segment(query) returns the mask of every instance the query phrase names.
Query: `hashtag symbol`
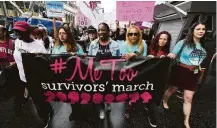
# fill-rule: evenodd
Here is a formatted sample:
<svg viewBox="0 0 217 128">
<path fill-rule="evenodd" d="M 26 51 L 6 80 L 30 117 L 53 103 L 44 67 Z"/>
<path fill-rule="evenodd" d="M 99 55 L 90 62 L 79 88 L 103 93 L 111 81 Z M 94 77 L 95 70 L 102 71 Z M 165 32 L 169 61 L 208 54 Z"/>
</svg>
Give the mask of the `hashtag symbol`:
<svg viewBox="0 0 217 128">
<path fill-rule="evenodd" d="M 58 59 L 55 59 L 55 62 L 52 64 L 50 64 L 51 70 L 55 71 L 56 75 L 59 71 L 59 74 L 62 73 L 62 70 L 67 68 L 64 66 L 66 63 L 67 62 L 63 62 L 62 59 L 62 57 L 59 61 L 58 63 Z"/>
</svg>

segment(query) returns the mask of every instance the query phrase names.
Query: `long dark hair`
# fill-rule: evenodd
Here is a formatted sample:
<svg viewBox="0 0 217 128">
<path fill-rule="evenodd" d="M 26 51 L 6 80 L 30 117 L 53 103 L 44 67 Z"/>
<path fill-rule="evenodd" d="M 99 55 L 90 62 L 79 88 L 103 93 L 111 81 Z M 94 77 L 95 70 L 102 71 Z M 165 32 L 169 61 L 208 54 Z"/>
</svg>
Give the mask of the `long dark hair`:
<svg viewBox="0 0 217 128">
<path fill-rule="evenodd" d="M 76 52 L 78 50 L 77 47 L 76 42 L 72 35 L 71 31 L 67 28 L 62 26 L 62 28 L 61 26 L 58 30 L 58 34 L 59 34 L 59 30 L 62 29 L 66 32 L 67 36 L 67 41 L 66 39 L 67 45 L 67 49 L 66 47 L 67 52 Z M 59 44 L 62 45 L 63 45 L 63 42 L 59 40 Z"/>
<path fill-rule="evenodd" d="M 184 42 L 187 43 L 185 44 L 192 48 L 196 48 L 196 45 L 193 38 L 194 34 L 193 36 L 194 32 L 194 30 L 196 26 L 200 24 L 205 25 L 206 28 L 206 24 L 203 22 L 199 22 L 201 21 L 197 22 L 196 22 L 189 28 L 188 33 L 186 37 Z M 206 34 L 205 36 L 206 32 L 205 32 L 204 36 L 200 39 L 200 43 L 203 48 L 206 49 L 205 41 L 206 39 Z"/>
<path fill-rule="evenodd" d="M 171 41 L 171 34 L 170 33 L 166 31 L 161 31 L 163 32 L 158 33 L 154 39 L 152 40 L 151 44 L 150 49 L 154 50 L 155 53 L 157 53 L 159 49 L 160 45 L 159 47 L 159 41 L 160 37 L 162 34 L 166 34 L 167 36 L 167 42 L 165 46 L 161 49 L 164 53 L 169 53 L 169 49 Z"/>
<path fill-rule="evenodd" d="M 53 42 L 50 42 L 48 35 L 47 37 L 45 37 L 43 41 L 44 41 L 44 45 L 45 49 L 49 49 L 49 44 Z"/>
<path fill-rule="evenodd" d="M 3 38 L 6 42 L 8 46 L 8 44 L 10 39 L 12 39 L 9 34 L 9 30 L 8 32 L 7 28 L 2 28 L 3 33 L 4 35 L 3 34 Z"/>
</svg>

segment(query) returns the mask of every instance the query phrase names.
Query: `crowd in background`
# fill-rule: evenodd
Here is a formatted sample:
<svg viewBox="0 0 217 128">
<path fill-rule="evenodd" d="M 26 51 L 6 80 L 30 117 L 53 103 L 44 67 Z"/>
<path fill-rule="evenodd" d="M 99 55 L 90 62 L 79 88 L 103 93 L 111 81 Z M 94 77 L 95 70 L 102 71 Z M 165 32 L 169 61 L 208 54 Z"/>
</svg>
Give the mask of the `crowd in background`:
<svg viewBox="0 0 217 128">
<path fill-rule="evenodd" d="M 28 101 L 28 94 L 33 97 L 37 95 L 28 85 L 22 63 L 21 53 L 34 53 L 57 54 L 61 54 L 66 53 L 74 55 L 80 55 L 103 56 L 107 57 L 112 56 L 120 56 L 127 60 L 137 56 L 143 56 L 152 58 L 157 57 L 161 58 L 168 57 L 175 59 L 182 47 L 184 47 L 183 52 L 178 59 L 180 63 L 179 67 L 173 74 L 173 80 L 170 81 L 172 85 L 165 93 L 163 105 L 165 109 L 169 109 L 167 102 L 170 96 L 177 90 L 177 86 L 184 90 L 184 107 L 183 111 L 185 115 L 184 125 L 188 128 L 190 128 L 189 120 L 193 96 L 197 88 L 197 83 L 199 74 L 195 73 L 197 69 L 205 58 L 206 54 L 205 40 L 206 28 L 205 24 L 200 22 L 195 23 L 188 31 L 185 38 L 177 43 L 173 51 L 170 51 L 171 35 L 168 31 L 163 31 L 155 34 L 151 28 L 149 34 L 147 34 L 132 22 L 128 25 L 124 25 L 124 28 L 121 28 L 118 21 L 116 21 L 116 30 L 111 30 L 108 24 L 104 23 L 100 23 L 97 28 L 90 26 L 83 27 L 82 29 L 76 29 L 72 23 L 64 23 L 57 31 L 57 39 L 53 39 L 53 35 L 48 33 L 47 29 L 44 27 L 38 27 L 32 28 L 27 22 L 19 21 L 13 25 L 13 30 L 16 35 L 16 39 L 11 38 L 8 30 L 4 26 L 0 25 L 0 49 L 1 67 L 7 66 L 10 67 L 17 66 L 20 79 L 20 87 L 17 91 L 15 103 L 15 109 L 18 115 L 22 106 L 27 99 Z M 33 99 L 38 111 L 39 115 L 43 121 L 46 127 L 53 112 L 53 108 L 49 103 L 40 101 L 42 99 Z M 149 122 L 152 127 L 157 127 L 156 118 L 153 114 L 152 107 L 155 101 L 150 101 L 147 107 Z M 110 104 L 105 104 L 103 103 L 99 105 L 99 118 L 104 120 L 106 111 L 111 111 Z M 199 61 L 191 60 L 188 54 L 190 54 L 195 48 L 200 50 L 201 54 L 200 53 Z M 125 117 L 130 118 L 131 103 L 126 103 L 127 107 Z M 69 120 L 75 120 L 79 115 L 78 111 L 70 114 Z M 81 107 L 78 105 L 71 105 L 72 109 L 77 110 Z M 184 77 L 186 81 L 181 80 L 179 79 Z M 182 82 L 181 86 L 177 81 Z"/>
</svg>

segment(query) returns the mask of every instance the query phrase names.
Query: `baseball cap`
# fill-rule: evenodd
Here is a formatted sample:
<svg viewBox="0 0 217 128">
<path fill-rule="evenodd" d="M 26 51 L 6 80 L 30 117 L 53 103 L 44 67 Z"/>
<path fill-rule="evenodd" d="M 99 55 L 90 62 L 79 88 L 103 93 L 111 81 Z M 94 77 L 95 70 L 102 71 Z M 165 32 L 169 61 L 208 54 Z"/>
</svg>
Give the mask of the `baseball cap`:
<svg viewBox="0 0 217 128">
<path fill-rule="evenodd" d="M 88 33 L 97 33 L 97 31 L 93 26 L 89 26 L 88 29 Z"/>
<path fill-rule="evenodd" d="M 15 22 L 13 29 L 14 30 L 18 30 L 23 32 L 27 31 L 30 27 L 30 25 L 25 21 L 19 21 Z"/>
</svg>

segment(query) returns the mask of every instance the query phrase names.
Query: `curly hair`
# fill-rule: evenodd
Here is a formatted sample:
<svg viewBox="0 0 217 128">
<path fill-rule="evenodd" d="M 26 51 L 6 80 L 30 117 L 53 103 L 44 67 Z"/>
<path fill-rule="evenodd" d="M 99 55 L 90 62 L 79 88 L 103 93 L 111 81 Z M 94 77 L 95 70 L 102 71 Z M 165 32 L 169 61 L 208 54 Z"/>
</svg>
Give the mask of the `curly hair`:
<svg viewBox="0 0 217 128">
<path fill-rule="evenodd" d="M 66 32 L 67 36 L 67 37 L 66 44 L 67 42 L 66 51 L 69 52 L 76 52 L 78 50 L 77 47 L 76 42 L 71 33 L 69 29 L 65 27 L 61 26 L 63 27 L 60 27 L 58 30 L 58 34 L 61 28 L 62 29 Z M 59 45 L 63 45 L 63 42 L 61 41 L 59 40 L 61 39 L 58 39 Z"/>
<path fill-rule="evenodd" d="M 141 56 L 144 52 L 144 46 L 142 42 L 142 32 L 139 27 L 138 27 L 134 25 L 130 26 L 127 30 L 126 37 L 126 41 L 128 44 L 132 44 L 132 43 L 129 39 L 128 35 L 131 29 L 135 28 L 135 30 L 136 28 L 139 34 L 139 38 L 138 42 L 139 52 Z"/>
<path fill-rule="evenodd" d="M 184 38 L 184 43 L 187 43 L 185 44 L 192 48 L 196 48 L 196 45 L 193 38 L 194 36 L 194 31 L 195 27 L 199 25 L 200 24 L 205 25 L 205 29 L 206 27 L 206 26 L 205 22 L 199 22 L 201 21 L 197 22 L 196 22 L 189 28 L 188 33 L 185 39 Z M 206 36 L 205 34 L 200 40 L 201 46 L 205 49 L 206 49 L 205 40 L 206 40 Z M 205 33 L 206 34 L 206 30 Z"/>
<path fill-rule="evenodd" d="M 160 45 L 159 47 L 159 41 L 160 37 L 162 34 L 166 34 L 167 36 L 167 42 L 165 46 L 160 50 L 163 51 L 163 52 L 168 54 L 169 53 L 169 49 L 171 41 L 171 34 L 169 32 L 165 31 L 161 31 L 161 32 L 157 34 L 155 38 L 153 39 L 151 43 L 150 50 L 153 50 L 155 54 L 156 53 L 157 53 L 159 49 Z"/>
</svg>

